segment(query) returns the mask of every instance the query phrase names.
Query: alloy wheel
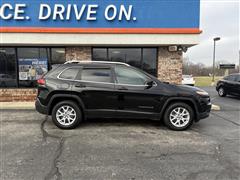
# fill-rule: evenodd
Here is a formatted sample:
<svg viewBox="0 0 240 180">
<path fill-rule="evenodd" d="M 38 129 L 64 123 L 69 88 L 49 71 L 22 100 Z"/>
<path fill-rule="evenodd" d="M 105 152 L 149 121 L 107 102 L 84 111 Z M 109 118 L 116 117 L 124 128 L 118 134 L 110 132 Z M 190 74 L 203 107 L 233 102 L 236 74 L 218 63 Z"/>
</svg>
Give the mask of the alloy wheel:
<svg viewBox="0 0 240 180">
<path fill-rule="evenodd" d="M 64 126 L 68 126 L 73 124 L 77 118 L 77 116 L 76 112 L 74 108 L 68 105 L 63 105 L 65 106 L 62 106 L 57 110 L 56 114 L 56 118 L 59 123 Z"/>
<path fill-rule="evenodd" d="M 178 107 L 174 109 L 173 109 L 170 114 L 170 122 L 176 127 L 181 128 L 186 126 L 189 122 L 191 118 L 190 115 L 189 111 L 186 108 L 182 107 Z"/>
</svg>

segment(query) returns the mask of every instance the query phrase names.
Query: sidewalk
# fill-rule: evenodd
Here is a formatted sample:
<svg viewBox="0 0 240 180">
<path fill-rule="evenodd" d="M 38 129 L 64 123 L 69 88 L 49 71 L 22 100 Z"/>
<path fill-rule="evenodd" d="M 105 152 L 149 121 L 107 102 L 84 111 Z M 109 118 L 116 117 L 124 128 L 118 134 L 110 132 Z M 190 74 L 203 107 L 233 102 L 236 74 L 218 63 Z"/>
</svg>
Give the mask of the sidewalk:
<svg viewBox="0 0 240 180">
<path fill-rule="evenodd" d="M 0 110 L 13 109 L 31 109 L 29 110 L 35 109 L 35 102 L 0 102 Z"/>
</svg>

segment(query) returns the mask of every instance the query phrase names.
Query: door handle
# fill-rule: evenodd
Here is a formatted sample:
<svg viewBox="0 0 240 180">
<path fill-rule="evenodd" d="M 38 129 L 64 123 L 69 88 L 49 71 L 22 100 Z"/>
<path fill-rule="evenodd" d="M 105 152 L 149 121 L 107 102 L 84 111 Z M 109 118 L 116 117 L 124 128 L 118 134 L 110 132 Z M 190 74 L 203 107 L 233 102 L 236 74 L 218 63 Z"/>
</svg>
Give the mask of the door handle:
<svg viewBox="0 0 240 180">
<path fill-rule="evenodd" d="M 75 87 L 80 88 L 85 88 L 86 86 L 82 84 L 76 84 Z"/>
</svg>

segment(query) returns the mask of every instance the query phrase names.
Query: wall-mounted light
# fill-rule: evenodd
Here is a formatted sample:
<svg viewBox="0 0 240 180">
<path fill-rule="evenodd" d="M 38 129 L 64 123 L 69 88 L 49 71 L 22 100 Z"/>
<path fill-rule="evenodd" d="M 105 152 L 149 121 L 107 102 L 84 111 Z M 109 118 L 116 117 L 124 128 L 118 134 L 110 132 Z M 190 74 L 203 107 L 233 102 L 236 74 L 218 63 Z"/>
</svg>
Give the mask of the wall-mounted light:
<svg viewBox="0 0 240 180">
<path fill-rule="evenodd" d="M 178 47 L 175 45 L 171 46 L 169 46 L 168 49 L 169 52 L 174 52 L 178 51 Z"/>
<path fill-rule="evenodd" d="M 178 46 L 178 51 L 184 51 L 182 52 L 186 53 L 188 49 L 188 47 L 184 46 Z"/>
</svg>

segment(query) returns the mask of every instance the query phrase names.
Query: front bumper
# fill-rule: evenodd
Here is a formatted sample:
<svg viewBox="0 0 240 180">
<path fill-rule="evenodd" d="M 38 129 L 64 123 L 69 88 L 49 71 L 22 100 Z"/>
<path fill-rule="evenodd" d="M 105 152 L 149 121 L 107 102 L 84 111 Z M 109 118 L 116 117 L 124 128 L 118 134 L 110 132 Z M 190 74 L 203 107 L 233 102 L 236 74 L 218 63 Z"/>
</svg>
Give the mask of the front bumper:
<svg viewBox="0 0 240 180">
<path fill-rule="evenodd" d="M 48 110 L 47 106 L 42 105 L 38 98 L 37 98 L 35 102 L 35 107 L 38 112 L 42 114 L 48 114 Z"/>
<path fill-rule="evenodd" d="M 209 117 L 211 111 L 212 105 L 210 102 L 208 104 L 204 106 L 204 112 L 200 112 L 196 121 L 197 122 L 200 120 L 204 119 L 208 117 Z"/>
</svg>

